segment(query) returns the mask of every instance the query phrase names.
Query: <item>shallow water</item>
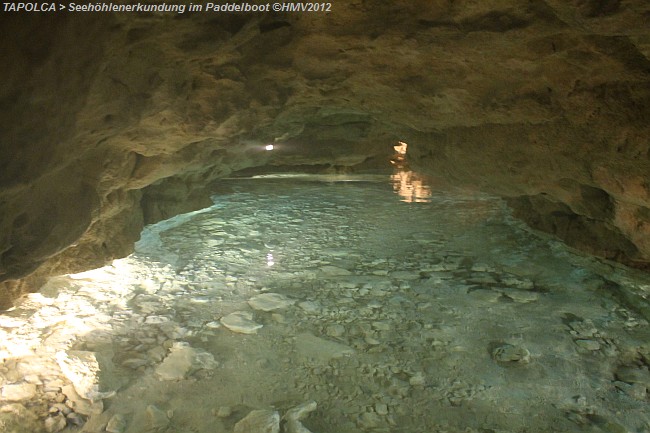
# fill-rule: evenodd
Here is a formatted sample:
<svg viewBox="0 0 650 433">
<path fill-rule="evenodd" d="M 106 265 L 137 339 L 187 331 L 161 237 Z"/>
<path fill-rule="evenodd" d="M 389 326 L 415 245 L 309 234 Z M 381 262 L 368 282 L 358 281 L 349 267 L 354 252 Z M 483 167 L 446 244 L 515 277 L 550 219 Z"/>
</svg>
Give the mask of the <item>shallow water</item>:
<svg viewBox="0 0 650 433">
<path fill-rule="evenodd" d="M 4 404 L 0 417 L 12 431 L 32 431 L 55 419 L 67 431 L 100 432 L 106 427 L 128 433 L 151 431 L 210 433 L 230 432 L 252 410 L 269 409 L 283 415 L 292 407 L 313 400 L 318 406 L 301 421 L 313 433 L 382 432 L 599 432 L 650 431 L 648 398 L 650 351 L 648 321 L 619 303 L 621 292 L 643 297 L 650 291 L 650 277 L 631 270 L 585 257 L 513 220 L 501 200 L 481 194 L 439 190 L 431 185 L 404 189 L 404 179 L 307 177 L 224 180 L 212 207 L 147 227 L 133 255 L 96 271 L 56 278 L 0 320 L 5 339 L 3 386 L 36 385 L 30 398 Z M 57 399 L 78 415 L 77 424 L 55 404 Z M 72 393 L 71 381 L 79 394 L 94 398 L 94 407 Z M 89 372 L 88 353 L 101 372 Z M 20 412 L 23 426 L 11 427 Z"/>
</svg>

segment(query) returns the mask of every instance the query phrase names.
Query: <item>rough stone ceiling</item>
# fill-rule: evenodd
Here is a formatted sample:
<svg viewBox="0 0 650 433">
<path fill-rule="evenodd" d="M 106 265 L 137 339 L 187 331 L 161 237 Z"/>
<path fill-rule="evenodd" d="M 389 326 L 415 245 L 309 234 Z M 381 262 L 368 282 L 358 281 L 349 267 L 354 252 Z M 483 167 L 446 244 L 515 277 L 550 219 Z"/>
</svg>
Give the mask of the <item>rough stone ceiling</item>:
<svg viewBox="0 0 650 433">
<path fill-rule="evenodd" d="M 19 292 L 32 289 L 47 275 L 85 269 L 129 253 L 144 224 L 209 204 L 210 185 L 219 178 L 244 168 L 327 166 L 358 170 L 382 167 L 398 138 L 409 143 L 411 164 L 424 173 L 507 197 L 516 214 L 535 227 L 546 230 L 591 253 L 643 267 L 650 261 L 650 5 L 645 0 L 503 0 L 367 1 L 335 2 L 331 14 L 126 14 L 120 15 L 0 14 L 3 33 L 0 98 L 0 279 L 4 280 L 5 305 Z M 271 154 L 260 149 L 269 142 L 278 148 Z"/>
</svg>

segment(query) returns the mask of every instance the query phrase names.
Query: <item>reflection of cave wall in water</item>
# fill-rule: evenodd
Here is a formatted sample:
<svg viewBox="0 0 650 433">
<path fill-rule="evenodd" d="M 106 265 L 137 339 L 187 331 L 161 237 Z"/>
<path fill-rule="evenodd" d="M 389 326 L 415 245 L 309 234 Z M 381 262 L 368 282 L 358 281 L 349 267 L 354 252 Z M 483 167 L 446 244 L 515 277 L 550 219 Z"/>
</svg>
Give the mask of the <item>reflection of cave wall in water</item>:
<svg viewBox="0 0 650 433">
<path fill-rule="evenodd" d="M 8 60 L 0 65 L 0 230 L 0 277 L 9 301 L 17 293 L 33 289 L 48 275 L 93 267 L 130 252 L 143 224 L 205 205 L 218 179 L 238 170 L 259 167 L 325 167 L 329 170 L 353 171 L 361 167 L 373 169 L 388 161 L 397 140 L 408 142 L 411 168 L 472 188 L 509 197 L 548 195 L 550 202 L 563 203 L 584 223 L 550 223 L 552 216 L 539 213 L 544 227 L 591 252 L 639 264 L 650 262 L 650 58 L 649 4 L 646 0 L 612 1 L 479 2 L 417 0 L 400 3 L 371 0 L 337 4 L 331 14 L 121 14 L 117 15 L 1 14 L 3 33 L 0 49 Z M 272 142 L 272 153 L 263 149 Z"/>
</svg>

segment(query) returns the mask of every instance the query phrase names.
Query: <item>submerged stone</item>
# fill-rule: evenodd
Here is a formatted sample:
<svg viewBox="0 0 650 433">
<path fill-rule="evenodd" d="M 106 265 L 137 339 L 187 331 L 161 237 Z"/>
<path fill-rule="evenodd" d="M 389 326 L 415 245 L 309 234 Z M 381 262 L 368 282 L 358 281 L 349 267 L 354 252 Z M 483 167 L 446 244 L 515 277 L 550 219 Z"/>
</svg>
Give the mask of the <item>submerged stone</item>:
<svg viewBox="0 0 650 433">
<path fill-rule="evenodd" d="M 286 424 L 284 430 L 287 433 L 311 433 L 311 431 L 304 426 L 301 421 L 303 420 L 312 412 L 317 409 L 317 403 L 314 401 L 309 401 L 291 409 L 285 414 L 284 419 L 286 420 Z"/>
<path fill-rule="evenodd" d="M 126 429 L 127 425 L 126 420 L 124 416 L 120 414 L 114 414 L 110 419 L 106 427 L 106 432 L 111 433 L 123 433 Z"/>
<path fill-rule="evenodd" d="M 596 351 L 600 349 L 601 345 L 598 341 L 589 339 L 579 339 L 575 341 L 576 345 L 581 348 L 590 351 Z"/>
<path fill-rule="evenodd" d="M 628 366 L 622 366 L 617 369 L 615 373 L 616 378 L 621 381 L 631 384 L 641 384 L 647 387 L 650 387 L 650 373 L 647 366 L 641 367 L 636 368 Z"/>
<path fill-rule="evenodd" d="M 57 433 L 64 429 L 67 425 L 66 417 L 60 413 L 53 416 L 46 418 L 44 423 L 46 431 L 49 433 Z"/>
<path fill-rule="evenodd" d="M 346 269 L 334 266 L 329 265 L 320 267 L 320 271 L 327 276 L 346 276 L 353 275 L 351 274 L 353 273 Z"/>
<path fill-rule="evenodd" d="M 27 400 L 32 398 L 36 395 L 37 391 L 36 385 L 28 383 L 23 383 L 19 384 L 10 384 L 2 386 L 0 390 L 0 395 L 3 400 L 10 401 L 16 401 Z"/>
<path fill-rule="evenodd" d="M 323 362 L 326 362 L 331 359 L 338 358 L 351 355 L 355 353 L 355 350 L 346 345 L 321 338 L 309 333 L 303 333 L 296 336 L 295 342 L 295 346 L 299 354 L 305 357 Z"/>
<path fill-rule="evenodd" d="M 263 325 L 253 321 L 253 314 L 249 312 L 234 312 L 222 318 L 221 322 L 225 327 L 234 332 L 245 334 L 255 334 Z"/>
<path fill-rule="evenodd" d="M 248 303 L 253 309 L 267 312 L 286 308 L 294 304 L 295 300 L 290 299 L 283 295 L 275 293 L 265 293 L 256 296 L 250 299 Z"/>
<path fill-rule="evenodd" d="M 345 327 L 342 325 L 338 324 L 335 324 L 327 326 L 326 330 L 326 334 L 329 336 L 334 337 L 340 337 L 344 335 L 345 333 Z"/>
<path fill-rule="evenodd" d="M 300 421 L 304 420 L 307 416 L 317 408 L 317 403 L 314 401 L 308 401 L 287 411 L 284 416 L 285 419 L 290 420 L 295 420 Z"/>
<path fill-rule="evenodd" d="M 516 302 L 521 303 L 528 303 L 537 301 L 540 297 L 540 293 L 523 290 L 518 289 L 502 288 L 497 289 L 506 296 Z"/>
<path fill-rule="evenodd" d="M 163 411 L 154 405 L 149 405 L 146 409 L 147 420 L 149 425 L 150 429 L 157 431 L 163 430 L 170 424 L 170 420 L 167 414 Z"/>
<path fill-rule="evenodd" d="M 200 351 L 182 343 L 176 343 L 170 350 L 169 354 L 155 370 L 155 374 L 162 380 L 181 380 L 186 378 L 188 374 L 194 370 L 199 368 L 212 369 L 216 367 L 217 363 L 212 355 L 206 352 Z"/>
<path fill-rule="evenodd" d="M 253 410 L 244 418 L 235 424 L 234 429 L 234 433 L 279 433 L 280 429 L 280 416 L 277 411 L 267 410 Z"/>
<path fill-rule="evenodd" d="M 493 349 L 492 354 L 494 360 L 500 363 L 513 364 L 527 364 L 530 360 L 530 352 L 526 349 L 522 347 L 508 344 L 504 344 Z"/>
<path fill-rule="evenodd" d="M 298 304 L 299 307 L 304 311 L 308 313 L 315 314 L 321 313 L 322 307 L 319 303 L 312 301 L 303 301 Z"/>
<path fill-rule="evenodd" d="M 61 351 L 56 354 L 57 361 L 63 373 L 72 383 L 78 395 L 83 398 L 92 401 L 102 399 L 113 395 L 115 391 L 104 391 L 100 392 L 100 386 L 105 387 L 105 381 L 100 381 L 100 372 L 105 378 L 113 369 L 112 362 L 104 357 L 100 366 L 96 353 L 87 351 L 68 350 L 67 352 Z"/>
</svg>

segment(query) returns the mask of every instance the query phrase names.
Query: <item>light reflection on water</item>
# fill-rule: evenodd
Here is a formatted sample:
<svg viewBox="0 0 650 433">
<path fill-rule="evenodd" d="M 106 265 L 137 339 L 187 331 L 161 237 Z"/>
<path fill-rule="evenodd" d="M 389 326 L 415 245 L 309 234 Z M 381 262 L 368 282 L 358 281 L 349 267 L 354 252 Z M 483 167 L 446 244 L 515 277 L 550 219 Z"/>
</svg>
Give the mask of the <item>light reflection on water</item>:
<svg viewBox="0 0 650 433">
<path fill-rule="evenodd" d="M 393 186 L 393 190 L 401 197 L 401 201 L 409 203 L 427 202 L 431 202 L 431 188 L 427 185 L 425 180 L 421 175 L 409 170 L 398 170 L 391 177 L 391 181 Z"/>
<path fill-rule="evenodd" d="M 394 172 L 391 176 L 391 182 L 394 190 L 401 198 L 401 202 L 412 203 L 422 203 L 431 202 L 431 189 L 425 180 L 424 177 L 410 170 L 406 158 L 408 144 L 399 140 L 398 145 L 393 146 L 395 153 L 392 158 L 391 162 L 395 168 Z"/>
</svg>

